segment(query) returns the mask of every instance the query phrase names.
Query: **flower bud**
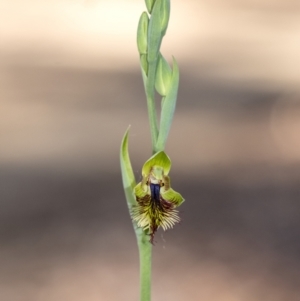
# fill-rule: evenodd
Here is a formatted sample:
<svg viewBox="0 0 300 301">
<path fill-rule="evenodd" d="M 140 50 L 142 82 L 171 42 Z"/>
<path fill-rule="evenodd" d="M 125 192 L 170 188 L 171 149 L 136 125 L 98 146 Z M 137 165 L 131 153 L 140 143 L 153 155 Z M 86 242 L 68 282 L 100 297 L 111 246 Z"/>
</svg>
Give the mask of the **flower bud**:
<svg viewBox="0 0 300 301">
<path fill-rule="evenodd" d="M 163 149 L 167 139 L 170 129 L 176 105 L 178 88 L 179 82 L 179 69 L 176 61 L 173 57 L 172 76 L 169 86 L 169 89 L 165 97 L 163 97 L 161 110 L 160 123 L 159 133 L 156 146 L 157 149 Z"/>
<path fill-rule="evenodd" d="M 164 36 L 166 32 L 168 26 L 170 15 L 170 0 L 162 0 L 161 7 L 161 28 L 162 36 Z"/>
<path fill-rule="evenodd" d="M 168 63 L 160 53 L 157 66 L 156 75 L 155 87 L 158 93 L 162 96 L 166 96 L 170 88 L 170 84 L 172 79 L 172 71 Z"/>
<path fill-rule="evenodd" d="M 152 10 L 155 0 L 145 0 L 145 3 L 148 11 L 151 15 Z"/>
<path fill-rule="evenodd" d="M 138 50 L 140 54 L 146 54 L 147 52 L 148 42 L 147 44 L 148 34 L 148 25 L 149 21 L 148 14 L 145 12 L 143 12 L 139 20 L 137 34 L 137 42 Z"/>
<path fill-rule="evenodd" d="M 157 60 L 162 39 L 167 29 L 169 19 L 170 11 L 170 0 L 156 0 L 154 4 L 152 13 L 150 19 L 149 25 L 148 44 L 148 61 L 149 63 Z"/>
</svg>

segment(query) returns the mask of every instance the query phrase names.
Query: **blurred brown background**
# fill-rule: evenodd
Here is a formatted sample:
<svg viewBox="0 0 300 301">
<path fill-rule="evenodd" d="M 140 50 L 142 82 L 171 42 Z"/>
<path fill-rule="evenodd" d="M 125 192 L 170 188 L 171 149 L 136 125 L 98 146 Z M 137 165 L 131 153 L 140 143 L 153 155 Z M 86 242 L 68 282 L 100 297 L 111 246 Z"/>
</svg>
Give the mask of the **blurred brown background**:
<svg viewBox="0 0 300 301">
<path fill-rule="evenodd" d="M 0 297 L 0 301 L 138 300 L 138 256 L 134 235 L 123 195 L 119 166 L 119 145 L 125 129 L 131 124 L 130 151 L 135 172 L 138 180 L 143 162 L 150 156 L 150 138 L 146 107 L 135 42 L 135 34 L 139 16 L 145 8 L 143 0 L 0 0 Z M 185 1 L 173 0 L 171 19 L 162 52 L 169 60 L 173 54 L 180 64 L 181 76 L 177 110 L 166 150 L 173 161 L 171 173 L 173 187 L 187 199 L 181 209 L 182 223 L 172 231 L 157 233 L 153 257 L 153 300 L 264 301 L 300 301 L 300 187 L 299 183 L 300 169 L 300 2 L 296 0 L 237 0 Z"/>
</svg>

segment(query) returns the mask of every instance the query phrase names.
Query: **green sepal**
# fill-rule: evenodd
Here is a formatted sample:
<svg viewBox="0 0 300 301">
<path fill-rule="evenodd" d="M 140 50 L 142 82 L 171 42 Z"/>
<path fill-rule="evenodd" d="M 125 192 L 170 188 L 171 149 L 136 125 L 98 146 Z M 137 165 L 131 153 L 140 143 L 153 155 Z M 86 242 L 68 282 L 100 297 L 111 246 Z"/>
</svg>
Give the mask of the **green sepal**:
<svg viewBox="0 0 300 301">
<path fill-rule="evenodd" d="M 165 96 L 167 95 L 170 88 L 170 85 L 172 77 L 172 70 L 167 62 L 160 52 L 157 66 L 156 75 L 155 87 L 157 91 L 161 96 Z"/>
<path fill-rule="evenodd" d="M 142 173 L 143 177 L 149 175 L 152 168 L 155 166 L 159 167 L 163 169 L 164 175 L 168 175 L 169 172 L 171 168 L 171 161 L 170 159 L 164 151 L 160 151 L 147 160 L 143 166 L 142 171 Z"/>
<path fill-rule="evenodd" d="M 167 140 L 171 125 L 175 110 L 176 104 L 177 96 L 179 81 L 179 71 L 177 63 L 174 57 L 173 58 L 173 68 L 172 77 L 170 85 L 170 88 L 167 95 L 164 98 L 162 102 L 160 125 L 159 134 L 156 146 L 157 151 L 158 150 L 162 150 L 165 148 L 166 140 Z"/>
<path fill-rule="evenodd" d="M 151 14 L 154 2 L 156 1 L 154 0 L 145 0 L 145 2 L 148 12 Z"/>
<path fill-rule="evenodd" d="M 128 140 L 129 128 L 131 127 L 128 127 L 122 140 L 120 152 L 120 157 L 121 169 L 123 185 L 128 207 L 131 211 L 132 206 L 136 205 L 136 200 L 134 194 L 134 188 L 136 185 L 135 177 L 132 168 L 128 150 Z"/>
<path fill-rule="evenodd" d="M 149 20 L 148 15 L 146 12 L 143 12 L 139 20 L 137 34 L 137 42 L 138 50 L 140 54 L 145 54 L 147 53 L 147 49 L 148 29 Z"/>
</svg>

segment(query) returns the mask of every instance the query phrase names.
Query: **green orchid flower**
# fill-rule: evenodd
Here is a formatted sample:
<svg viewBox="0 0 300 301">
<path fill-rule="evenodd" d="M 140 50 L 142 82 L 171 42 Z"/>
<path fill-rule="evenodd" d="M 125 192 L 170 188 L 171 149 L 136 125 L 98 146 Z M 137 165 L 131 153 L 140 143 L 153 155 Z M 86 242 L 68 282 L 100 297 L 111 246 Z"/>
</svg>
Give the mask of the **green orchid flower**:
<svg viewBox="0 0 300 301">
<path fill-rule="evenodd" d="M 152 156 L 151 158 L 146 161 L 142 169 L 142 181 L 135 186 L 134 191 L 137 203 L 132 209 L 131 212 L 132 219 L 137 223 L 137 226 L 150 233 L 150 242 L 153 243 L 154 236 L 158 228 L 161 227 L 165 230 L 174 226 L 174 224 L 180 222 L 180 218 L 176 209 L 180 205 L 185 201 L 181 195 L 170 187 L 170 177 L 168 176 L 171 166 L 171 161 L 164 151 L 161 151 Z"/>
</svg>

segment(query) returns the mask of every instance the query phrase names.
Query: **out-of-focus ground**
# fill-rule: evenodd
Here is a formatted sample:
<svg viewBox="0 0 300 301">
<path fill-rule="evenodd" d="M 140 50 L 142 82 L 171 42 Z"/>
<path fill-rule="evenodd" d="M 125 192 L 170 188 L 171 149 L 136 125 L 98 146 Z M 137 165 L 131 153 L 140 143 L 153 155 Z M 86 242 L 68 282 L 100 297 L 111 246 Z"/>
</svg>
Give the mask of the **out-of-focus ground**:
<svg viewBox="0 0 300 301">
<path fill-rule="evenodd" d="M 127 126 L 131 124 L 130 151 L 137 180 L 143 163 L 150 155 L 150 141 L 145 100 L 135 44 L 135 34 L 138 18 L 144 7 L 143 1 L 66 1 L 2 1 L 0 5 L 0 296 L 0 301 L 138 300 L 138 258 L 134 235 L 123 195 L 118 161 L 120 140 Z M 162 48 L 166 57 L 175 56 L 182 68 L 177 110 L 166 150 L 173 161 L 171 173 L 173 187 L 187 199 L 181 209 L 182 223 L 172 231 L 157 233 L 153 264 L 153 300 L 264 301 L 295 301 L 300 299 L 300 187 L 299 183 L 300 173 L 300 8 L 299 1 L 267 0 L 253 1 L 173 1 L 169 29 Z"/>
</svg>

